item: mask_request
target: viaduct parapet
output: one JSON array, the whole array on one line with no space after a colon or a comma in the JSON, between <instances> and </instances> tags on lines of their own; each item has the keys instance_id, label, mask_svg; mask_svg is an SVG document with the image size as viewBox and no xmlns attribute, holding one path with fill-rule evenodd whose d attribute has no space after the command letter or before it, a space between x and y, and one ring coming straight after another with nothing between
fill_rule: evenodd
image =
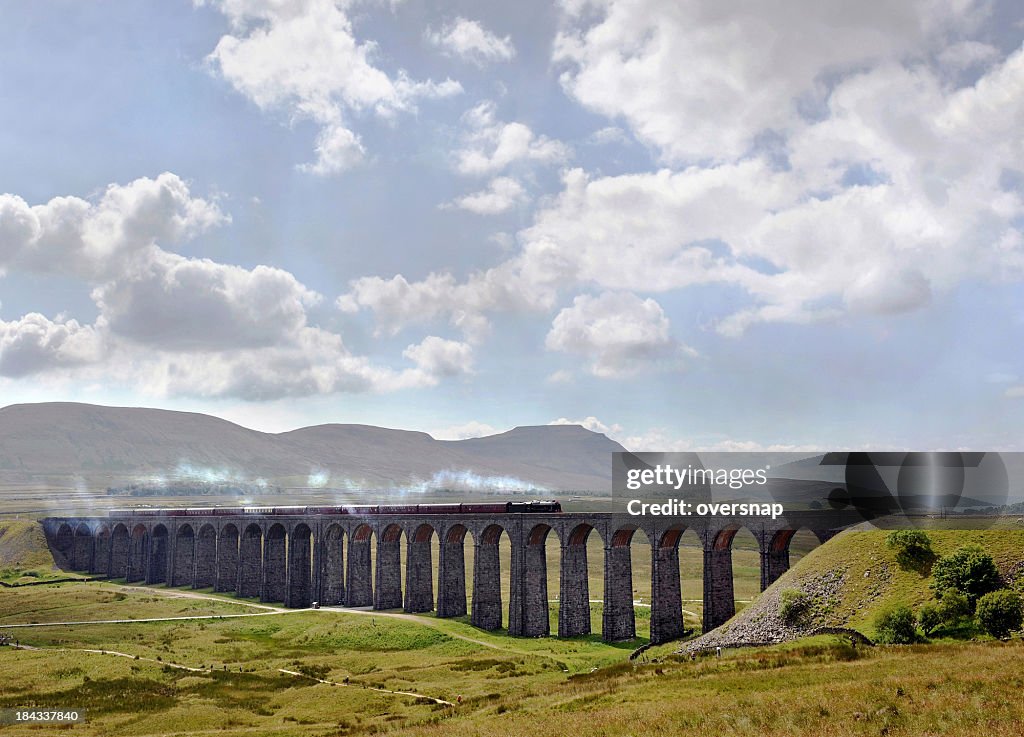
<instances>
[{"instance_id":1,"label":"viaduct parapet","mask_svg":"<svg viewBox=\"0 0 1024 737\"><path fill-rule=\"evenodd\" d=\"M213 514L181 516L181 509L111 517L48 518L42 521L50 544L65 557L72 569L112 578L216 590L299 608L318 602L322 605L428 612L435 609L439 618L469 615L472 625L488 630L501 629L507 604L509 634L530 637L550 636L549 598L557 592L559 637L591 634L587 541L596 534L603 543L604 604L601 635L605 641L625 641L635 636L631 542L640 531L652 549L651 639L655 644L678 638L683 632L679 547L683 531L694 530L703 546L703 629L708 632L735 615L732 555L733 537L741 527L751 531L759 544L762 591L789 568L789 544L796 531L806 527L823 543L839 530L825 527L816 513L789 513L778 519L729 517L695 519L685 525L604 513L448 515L388 514L359 515L248 513L229 516ZM560 544L560 591L548 592L546 541L553 534ZM505 534L511 543L510 601L503 602L499 542ZM467 611L465 548L468 537L473 548L471 611ZM406 545L404 585L401 564L402 538ZM433 561L432 539L437 535L439 558Z\"/></svg>"}]
</instances>

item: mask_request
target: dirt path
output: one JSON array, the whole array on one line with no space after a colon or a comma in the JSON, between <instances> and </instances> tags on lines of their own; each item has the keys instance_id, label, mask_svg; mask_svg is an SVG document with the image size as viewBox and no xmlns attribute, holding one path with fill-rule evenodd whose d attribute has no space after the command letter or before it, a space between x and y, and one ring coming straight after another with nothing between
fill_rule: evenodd
<instances>
[{"instance_id":1,"label":"dirt path","mask_svg":"<svg viewBox=\"0 0 1024 737\"><path fill-rule=\"evenodd\" d=\"M212 595L183 591L149 588L126 585L113 585L114 588L175 598L186 598L244 605L263 610L259 612L238 614L197 615L127 619L47 622L41 623L0 624L0 629L107 624L123 624L170 621L209 620L292 614L304 612L320 611L398 619L415 623L433 628L450 637L491 649L524 656L555 658L551 655L505 646L452 631L434 618L399 612L392 612L361 608L322 607L318 610L286 608L259 603L240 601Z\"/></svg>"},{"instance_id":2,"label":"dirt path","mask_svg":"<svg viewBox=\"0 0 1024 737\"><path fill-rule=\"evenodd\" d=\"M173 598L182 598L215 601L227 604L231 604L272 611L293 611L293 610L268 604L254 602L221 596L171 589L164 589L124 584L108 584L113 588L127 591L151 593Z\"/></svg>"},{"instance_id":3,"label":"dirt path","mask_svg":"<svg viewBox=\"0 0 1024 737\"><path fill-rule=\"evenodd\" d=\"M177 621L198 620L210 620L280 615L291 613L296 613L309 610L296 609L292 610L273 611L238 614L178 616L128 619L67 621L32 623L0 624L0 630L19 628L29 628L107 624L122 624Z\"/></svg>"},{"instance_id":4,"label":"dirt path","mask_svg":"<svg viewBox=\"0 0 1024 737\"><path fill-rule=\"evenodd\" d=\"M144 661L176 669L199 673L210 672L206 669L194 667L172 662L110 650L79 648L44 648L26 645L16 645L12 648L41 652L81 652L127 658L136 661ZM359 688L377 692L429 700L434 703L449 706L455 706L455 704L446 700L424 694L413 692L389 690L357 683L351 683L337 682L318 678L292 670L277 668L278 672L294 676L313 680L319 683L333 686Z\"/></svg>"},{"instance_id":5,"label":"dirt path","mask_svg":"<svg viewBox=\"0 0 1024 737\"><path fill-rule=\"evenodd\" d=\"M326 685L359 688L383 693L413 697L423 699L427 699L438 704L455 707L454 703L438 698L412 692L400 691L396 691L375 687L357 684L331 681L314 677L298 672L285 669L278 669L279 672L291 675L310 679Z\"/></svg>"}]
</instances>

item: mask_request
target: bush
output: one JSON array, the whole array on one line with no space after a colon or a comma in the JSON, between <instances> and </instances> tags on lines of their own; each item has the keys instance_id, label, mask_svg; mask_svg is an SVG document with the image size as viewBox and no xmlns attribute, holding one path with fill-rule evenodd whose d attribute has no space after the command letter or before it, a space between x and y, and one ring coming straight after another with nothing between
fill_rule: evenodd
<instances>
[{"instance_id":1,"label":"bush","mask_svg":"<svg viewBox=\"0 0 1024 737\"><path fill-rule=\"evenodd\" d=\"M1021 628L1024 617L1021 598L1014 590L1003 589L986 594L979 599L977 605L977 616L980 624L985 631L994 636L1000 638L1008 636L1010 632Z\"/></svg>"},{"instance_id":2,"label":"bush","mask_svg":"<svg viewBox=\"0 0 1024 737\"><path fill-rule=\"evenodd\" d=\"M895 550L897 562L904 568L918 569L926 566L936 558L931 547L931 540L923 530L909 529L907 530L895 530L888 534L886 542L888 547Z\"/></svg>"},{"instance_id":3,"label":"bush","mask_svg":"<svg viewBox=\"0 0 1024 737\"><path fill-rule=\"evenodd\" d=\"M948 624L952 624L971 614L971 606L965 594L956 589L948 589L941 597L939 605L939 609L943 622Z\"/></svg>"},{"instance_id":4,"label":"bush","mask_svg":"<svg viewBox=\"0 0 1024 737\"><path fill-rule=\"evenodd\" d=\"M978 546L965 546L949 556L943 557L936 561L932 569L933 581L931 585L937 596L943 597L946 592L952 589L958 590L966 596L972 610L979 598L1002 587L1001 579L991 556Z\"/></svg>"},{"instance_id":5,"label":"bush","mask_svg":"<svg viewBox=\"0 0 1024 737\"><path fill-rule=\"evenodd\" d=\"M781 592L780 597L779 613L783 621L789 625L795 625L803 622L810 609L812 601L810 596L801 590L795 589L786 589Z\"/></svg>"},{"instance_id":6,"label":"bush","mask_svg":"<svg viewBox=\"0 0 1024 737\"><path fill-rule=\"evenodd\" d=\"M914 616L910 608L904 605L898 605L892 608L882 612L875 618L874 624L876 635L876 640L881 643L890 644L910 644L916 642L918 638L916 629Z\"/></svg>"},{"instance_id":7,"label":"bush","mask_svg":"<svg viewBox=\"0 0 1024 737\"><path fill-rule=\"evenodd\" d=\"M944 622L942 612L938 606L931 604L924 604L918 612L918 624L925 635L929 635Z\"/></svg>"}]
</instances>

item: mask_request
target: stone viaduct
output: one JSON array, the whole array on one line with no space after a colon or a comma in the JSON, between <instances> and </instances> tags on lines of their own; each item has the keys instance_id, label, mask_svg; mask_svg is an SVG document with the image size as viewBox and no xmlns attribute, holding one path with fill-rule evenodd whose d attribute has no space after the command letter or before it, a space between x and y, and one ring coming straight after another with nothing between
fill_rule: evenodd
<instances>
[{"instance_id":1,"label":"stone viaduct","mask_svg":"<svg viewBox=\"0 0 1024 737\"><path fill-rule=\"evenodd\" d=\"M635 637L631 543L638 530L647 538L652 560L651 641L659 644L682 636L683 622L678 544L684 531L693 530L703 544L704 631L723 625L735 612L732 558L732 538L741 527L751 531L759 543L762 591L789 568L789 544L797 529L809 528L822 543L839 531L817 512L789 513L779 518L698 518L686 523L605 513L523 513L476 515L257 513L191 516L149 510L144 514L109 517L48 518L42 521L50 544L76 570L125 580L212 589L294 607L308 607L314 600L323 605L426 612L436 608L438 617L470 616L471 624L490 631L502 627L503 611L499 542L504 533L511 543L510 599L507 603L509 634L530 637L549 636L546 541L553 534L561 545L558 636L572 637L591 633L587 540L594 534L603 542L604 598L602 636L605 641L623 641ZM468 613L464 552L467 536L474 546L471 607ZM402 587L401 538L406 540L405 591ZM432 536L439 541L439 561L432 560ZM438 591L433 588L433 566L438 568ZM371 566L371 545L376 547L375 565Z\"/></svg>"}]
</instances>

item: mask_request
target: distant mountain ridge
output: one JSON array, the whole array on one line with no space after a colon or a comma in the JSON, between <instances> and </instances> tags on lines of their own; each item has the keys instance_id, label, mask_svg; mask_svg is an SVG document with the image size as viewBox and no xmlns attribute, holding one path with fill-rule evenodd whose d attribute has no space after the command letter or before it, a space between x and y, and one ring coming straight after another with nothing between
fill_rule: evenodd
<instances>
[{"instance_id":1,"label":"distant mountain ridge","mask_svg":"<svg viewBox=\"0 0 1024 737\"><path fill-rule=\"evenodd\" d=\"M86 479L91 484L135 482L185 471L238 480L262 479L285 486L303 486L309 478L327 486L355 484L383 488L440 480L481 477L489 484L521 482L553 490L609 490L611 486L611 453L626 450L616 441L578 426L529 426L486 437L454 441L436 440L427 433L362 425L331 424L306 427L282 433L261 433L211 415L158 409L114 407L64 402L11 405L0 409L0 480L13 483L72 475Z\"/></svg>"}]
</instances>

